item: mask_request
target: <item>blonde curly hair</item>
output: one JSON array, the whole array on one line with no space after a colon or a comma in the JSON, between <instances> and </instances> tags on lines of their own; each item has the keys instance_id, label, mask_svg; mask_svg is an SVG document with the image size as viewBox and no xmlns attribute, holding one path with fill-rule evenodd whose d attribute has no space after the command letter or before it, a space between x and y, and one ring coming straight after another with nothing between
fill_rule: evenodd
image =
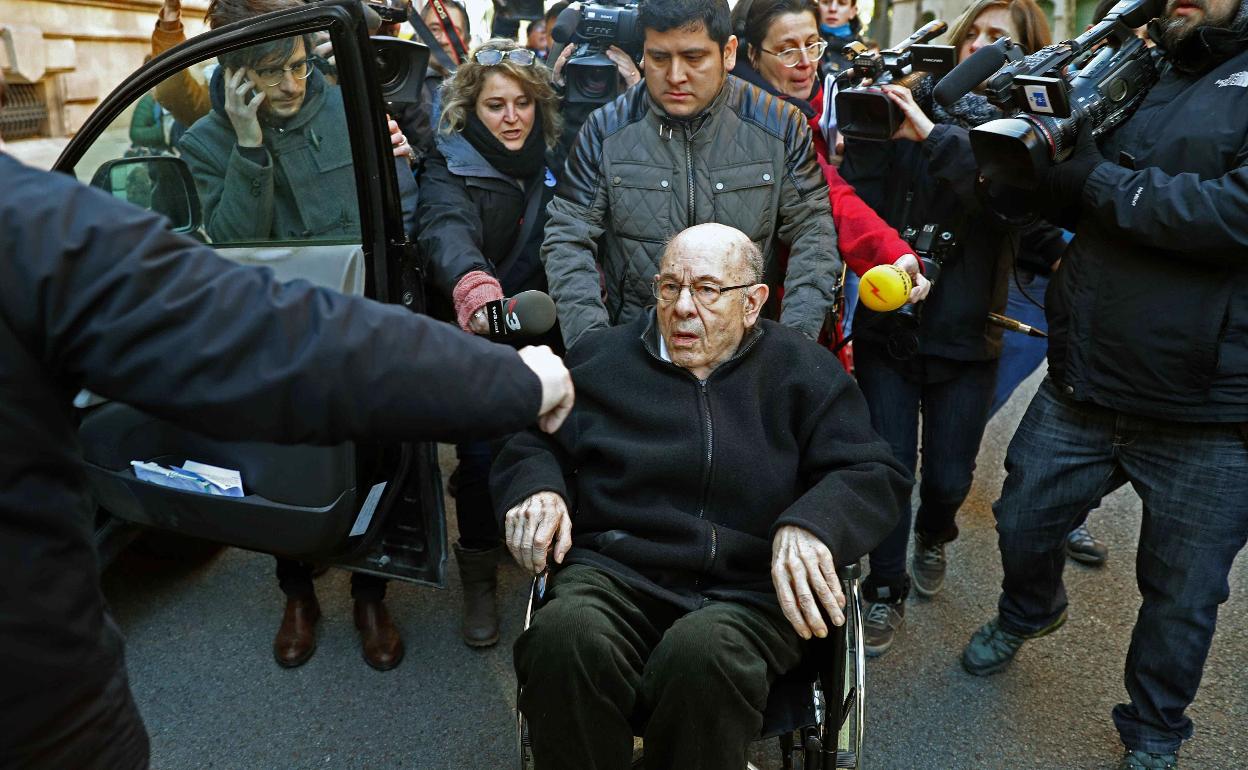
<instances>
[{"instance_id":1,"label":"blonde curly hair","mask_svg":"<svg viewBox=\"0 0 1248 770\"><path fill-rule=\"evenodd\" d=\"M460 132L465 128L469 114L476 110L476 103L489 73L500 73L510 76L534 102L541 115L542 128L546 146L553 149L559 142L562 117L558 111L559 99L552 84L550 70L539 61L527 66L516 64L506 57L498 64L486 66L478 63L475 58L476 53L483 50L495 50L505 52L521 48L515 41L503 38L497 38L487 41L475 50L441 86L442 110L438 129L445 134Z\"/></svg>"}]
</instances>

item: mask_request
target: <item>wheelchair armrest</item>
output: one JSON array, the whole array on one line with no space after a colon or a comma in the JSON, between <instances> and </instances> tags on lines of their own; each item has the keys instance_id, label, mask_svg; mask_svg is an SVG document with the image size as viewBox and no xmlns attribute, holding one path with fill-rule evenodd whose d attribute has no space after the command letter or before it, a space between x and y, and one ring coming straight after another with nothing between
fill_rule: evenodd
<instances>
[{"instance_id":1,"label":"wheelchair armrest","mask_svg":"<svg viewBox=\"0 0 1248 770\"><path fill-rule=\"evenodd\" d=\"M837 573L842 581L849 581L861 579L862 574L862 570L860 562L841 566L837 569Z\"/></svg>"}]
</instances>

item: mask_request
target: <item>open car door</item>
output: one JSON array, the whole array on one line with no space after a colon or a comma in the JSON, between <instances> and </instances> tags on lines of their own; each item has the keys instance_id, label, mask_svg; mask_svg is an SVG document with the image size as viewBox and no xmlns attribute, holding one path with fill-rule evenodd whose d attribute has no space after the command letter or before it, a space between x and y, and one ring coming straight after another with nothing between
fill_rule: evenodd
<instances>
[{"instance_id":1,"label":"open car door","mask_svg":"<svg viewBox=\"0 0 1248 770\"><path fill-rule=\"evenodd\" d=\"M418 93L429 51L417 43L370 37L357 0L334 0L263 16L201 35L147 63L104 101L58 160L55 168L169 218L171 227L212 246L225 258L272 269L283 280L299 279L419 310L423 295L416 259L405 233L398 175L411 172L391 156L385 101ZM106 402L83 393L78 402L82 409L80 435L94 492L102 509L121 520L250 549L423 583L444 585L446 561L444 506L434 445L347 443L328 447L222 441L188 431L119 402ZM134 461L180 469L188 460L240 473L242 496L221 496L154 483L136 475ZM237 69L246 69L253 99L262 89L269 104L260 115L267 151L241 147L226 101L227 80ZM171 149L156 153L130 144L130 125L137 111L151 110ZM158 104L206 85L212 107L180 124ZM314 56L314 47L327 36L333 47L333 65Z\"/></svg>"}]
</instances>

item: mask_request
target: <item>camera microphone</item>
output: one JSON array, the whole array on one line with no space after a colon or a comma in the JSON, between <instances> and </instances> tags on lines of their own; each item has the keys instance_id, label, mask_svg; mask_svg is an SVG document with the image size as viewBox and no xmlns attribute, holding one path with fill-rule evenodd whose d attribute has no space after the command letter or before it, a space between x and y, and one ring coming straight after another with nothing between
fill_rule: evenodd
<instances>
[{"instance_id":1,"label":"camera microphone","mask_svg":"<svg viewBox=\"0 0 1248 770\"><path fill-rule=\"evenodd\" d=\"M488 321L489 329L486 336L496 339L505 339L537 336L546 332L554 326L556 319L555 305L550 296L538 290L529 290L520 293L513 297L489 302L483 307Z\"/></svg>"},{"instance_id":2,"label":"camera microphone","mask_svg":"<svg viewBox=\"0 0 1248 770\"><path fill-rule=\"evenodd\" d=\"M988 320L989 323L1010 331L1014 331L1038 338L1047 338L1048 336L1046 332L1033 326L1021 322L1011 318L994 313L988 313Z\"/></svg>"},{"instance_id":3,"label":"camera microphone","mask_svg":"<svg viewBox=\"0 0 1248 770\"><path fill-rule=\"evenodd\" d=\"M1009 38L1001 38L990 45L978 50L941 79L933 91L934 98L942 107L949 108L962 97L997 72L1009 59L1006 52L1012 44Z\"/></svg>"},{"instance_id":4,"label":"camera microphone","mask_svg":"<svg viewBox=\"0 0 1248 770\"><path fill-rule=\"evenodd\" d=\"M579 8L568 7L561 11L549 33L553 40L561 44L567 44L572 38L578 26L581 14Z\"/></svg>"}]
</instances>

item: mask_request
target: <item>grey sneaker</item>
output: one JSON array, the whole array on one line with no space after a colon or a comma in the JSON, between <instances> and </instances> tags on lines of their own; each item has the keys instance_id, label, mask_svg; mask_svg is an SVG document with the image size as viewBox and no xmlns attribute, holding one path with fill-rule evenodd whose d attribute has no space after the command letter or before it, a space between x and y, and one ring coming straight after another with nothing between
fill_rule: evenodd
<instances>
[{"instance_id":1,"label":"grey sneaker","mask_svg":"<svg viewBox=\"0 0 1248 770\"><path fill-rule=\"evenodd\" d=\"M1072 559L1080 563L1091 566L1102 566L1108 559L1108 547L1091 534L1085 522L1068 534L1066 544L1067 555Z\"/></svg>"},{"instance_id":2,"label":"grey sneaker","mask_svg":"<svg viewBox=\"0 0 1248 770\"><path fill-rule=\"evenodd\" d=\"M863 623L865 654L869 657L877 657L885 653L890 647L904 624L905 600L896 603L872 602L868 604Z\"/></svg>"},{"instance_id":3,"label":"grey sneaker","mask_svg":"<svg viewBox=\"0 0 1248 770\"><path fill-rule=\"evenodd\" d=\"M916 532L914 551L911 566L911 576L915 591L925 598L932 598L942 589L945 578L947 563L944 543L929 544Z\"/></svg>"},{"instance_id":4,"label":"grey sneaker","mask_svg":"<svg viewBox=\"0 0 1248 770\"><path fill-rule=\"evenodd\" d=\"M1048 626L1032 634L1026 635L1018 635L1001 628L999 624L999 618L994 618L979 628L973 635L964 650L961 658L963 667L968 673L978 676L985 676L998 672L1009 664L1024 641L1044 636L1058 629L1067 620L1064 612L1060 617Z\"/></svg>"},{"instance_id":5,"label":"grey sneaker","mask_svg":"<svg viewBox=\"0 0 1248 770\"><path fill-rule=\"evenodd\" d=\"M1118 765L1116 770L1175 770L1179 767L1177 753L1150 753L1142 751L1137 751L1128 749Z\"/></svg>"}]
</instances>

